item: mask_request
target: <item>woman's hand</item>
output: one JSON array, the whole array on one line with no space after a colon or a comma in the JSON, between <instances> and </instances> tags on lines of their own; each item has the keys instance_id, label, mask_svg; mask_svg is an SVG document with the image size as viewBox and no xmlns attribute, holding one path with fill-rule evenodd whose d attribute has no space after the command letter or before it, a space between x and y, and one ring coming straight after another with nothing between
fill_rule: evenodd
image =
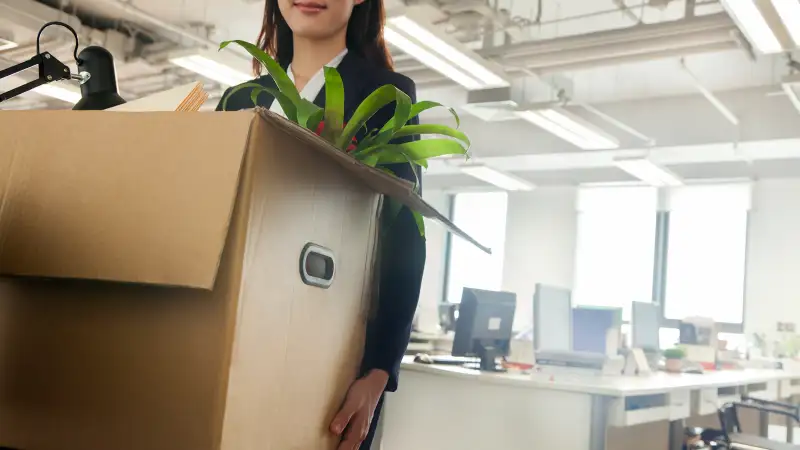
<instances>
[{"instance_id":1,"label":"woman's hand","mask_svg":"<svg viewBox=\"0 0 800 450\"><path fill-rule=\"evenodd\" d=\"M372 370L365 376L355 381L351 386L342 407L333 420L330 427L331 432L338 436L342 436L342 441L337 450L358 450L361 444L368 434L375 409L388 381L389 375L383 370Z\"/></svg>"}]
</instances>

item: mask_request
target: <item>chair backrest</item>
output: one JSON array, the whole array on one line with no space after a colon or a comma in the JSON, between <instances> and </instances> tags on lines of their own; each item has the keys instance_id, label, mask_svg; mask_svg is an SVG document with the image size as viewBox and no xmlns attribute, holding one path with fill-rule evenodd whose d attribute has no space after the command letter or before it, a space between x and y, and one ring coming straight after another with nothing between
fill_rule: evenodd
<instances>
[{"instance_id":1,"label":"chair backrest","mask_svg":"<svg viewBox=\"0 0 800 450\"><path fill-rule=\"evenodd\" d=\"M726 443L730 443L729 433L741 433L741 426L739 421L735 403L725 403L718 411L718 415L720 422L721 431L725 439Z\"/></svg>"}]
</instances>

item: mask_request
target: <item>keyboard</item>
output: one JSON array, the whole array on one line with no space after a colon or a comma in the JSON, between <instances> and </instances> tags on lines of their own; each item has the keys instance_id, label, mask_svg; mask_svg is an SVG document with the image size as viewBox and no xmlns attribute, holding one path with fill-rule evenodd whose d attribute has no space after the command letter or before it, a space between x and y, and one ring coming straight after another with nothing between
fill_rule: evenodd
<instances>
[{"instance_id":1,"label":"keyboard","mask_svg":"<svg viewBox=\"0 0 800 450\"><path fill-rule=\"evenodd\" d=\"M442 365L452 365L461 366L467 364L476 364L480 362L479 358L470 357L458 357L447 355L435 355L419 354L415 356L414 361L418 363Z\"/></svg>"}]
</instances>

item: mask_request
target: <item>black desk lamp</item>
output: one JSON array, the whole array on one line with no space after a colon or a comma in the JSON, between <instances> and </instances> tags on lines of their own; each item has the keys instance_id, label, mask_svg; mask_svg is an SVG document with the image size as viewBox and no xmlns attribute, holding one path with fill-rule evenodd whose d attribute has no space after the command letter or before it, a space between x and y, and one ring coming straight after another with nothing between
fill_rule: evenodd
<instances>
[{"instance_id":1,"label":"black desk lamp","mask_svg":"<svg viewBox=\"0 0 800 450\"><path fill-rule=\"evenodd\" d=\"M78 37L76 31L66 23L56 21L45 24L38 32L36 46L36 56L27 61L0 71L0 79L7 77L27 69L37 67L40 75L37 79L0 94L0 103L50 82L64 80L76 80L80 82L82 99L72 108L76 110L102 110L125 103L124 99L118 95L114 63L111 53L102 47L92 46L86 48L78 54ZM75 38L75 48L73 53L79 72L75 74L71 73L69 68L48 52L41 53L39 44L42 32L50 25L57 25L67 28Z\"/></svg>"}]
</instances>

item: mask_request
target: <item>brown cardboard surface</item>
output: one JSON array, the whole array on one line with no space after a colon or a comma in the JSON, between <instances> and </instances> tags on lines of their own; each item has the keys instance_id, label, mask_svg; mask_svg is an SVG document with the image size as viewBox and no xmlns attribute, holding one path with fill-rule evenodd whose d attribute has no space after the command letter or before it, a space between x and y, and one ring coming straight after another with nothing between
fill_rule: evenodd
<instances>
[{"instance_id":1,"label":"brown cardboard surface","mask_svg":"<svg viewBox=\"0 0 800 450\"><path fill-rule=\"evenodd\" d=\"M336 441L327 428L356 373L360 362L371 290L371 256L376 237L377 195L330 161L320 158L308 145L300 145L271 121L256 120L248 154L253 157L251 173L255 187L245 258L246 263L233 350L222 449L318 449L335 448ZM331 249L336 256L335 283L328 289L315 288L301 283L297 275L298 252L309 241ZM259 147L282 149L276 152L258 152ZM256 354L273 355L268 358L252 358ZM276 264L276 258L284 258L285 264Z\"/></svg>"},{"instance_id":2,"label":"brown cardboard surface","mask_svg":"<svg viewBox=\"0 0 800 450\"><path fill-rule=\"evenodd\" d=\"M2 112L0 119L0 274L121 281L207 288L212 288L226 234L252 113L224 114L127 113L46 111Z\"/></svg>"},{"instance_id":3,"label":"brown cardboard surface","mask_svg":"<svg viewBox=\"0 0 800 450\"><path fill-rule=\"evenodd\" d=\"M0 114L0 183L3 200L0 221L0 269L4 274L36 276L0 278L0 446L39 450L185 450L333 450L337 444L326 428L357 372L362 350L376 244L379 196L371 187L376 178L330 157L316 140L298 139L298 134L275 117L242 113L94 113L61 111ZM327 248L336 256L335 282L326 290L302 283L298 271L299 254L309 241ZM52 136L33 135L41 123L53 123ZM380 181L387 189L405 185Z\"/></svg>"}]
</instances>

